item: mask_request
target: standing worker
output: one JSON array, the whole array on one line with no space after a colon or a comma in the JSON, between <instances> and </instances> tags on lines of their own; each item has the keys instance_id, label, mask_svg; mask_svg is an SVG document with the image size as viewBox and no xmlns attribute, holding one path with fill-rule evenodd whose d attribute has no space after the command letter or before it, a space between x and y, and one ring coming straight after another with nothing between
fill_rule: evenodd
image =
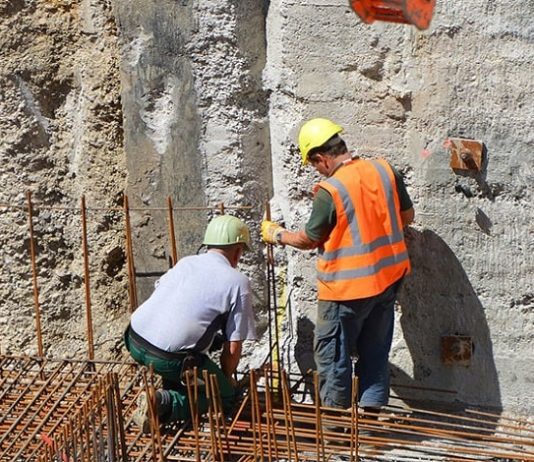
<instances>
[{"instance_id":1,"label":"standing worker","mask_svg":"<svg viewBox=\"0 0 534 462\"><path fill-rule=\"evenodd\" d=\"M216 375L224 412L229 413L235 404L235 383L233 377L240 360L243 340L256 338L249 279L236 269L243 251L250 248L250 238L248 226L237 218L229 215L222 215L212 220L207 227L203 243L209 249L206 253L183 258L159 280L153 293L132 315L130 324L125 334L126 347L135 361L143 365L152 365L156 373L163 377L163 389L156 391L156 406L161 423L190 418L190 410L184 373L194 367L198 368L200 380L204 371ZM142 393L138 400L138 407L134 414L134 421L147 433L149 429L148 404L146 394ZM220 358L220 369L207 355L219 329L223 332L224 341ZM203 413L209 408L204 389L201 385L199 389L199 412Z\"/></svg>"},{"instance_id":2,"label":"standing worker","mask_svg":"<svg viewBox=\"0 0 534 462\"><path fill-rule=\"evenodd\" d=\"M319 375L320 395L323 405L348 409L351 405L352 362L350 354L357 353L358 359L353 373L359 377L359 406L369 412L378 413L381 406L388 404L389 390L389 373L388 358L393 335L395 299L403 278L411 269L402 229L414 220L413 204L407 192L401 175L384 160L367 160L351 156L344 141L339 135L342 131L341 127L328 119L316 118L305 123L300 130L298 142L304 165L309 163L326 178L316 189L311 215L303 231L292 232L271 221L262 222L262 238L267 243L293 246L299 249L319 248L317 266L318 308L314 344L314 355Z\"/></svg>"}]
</instances>

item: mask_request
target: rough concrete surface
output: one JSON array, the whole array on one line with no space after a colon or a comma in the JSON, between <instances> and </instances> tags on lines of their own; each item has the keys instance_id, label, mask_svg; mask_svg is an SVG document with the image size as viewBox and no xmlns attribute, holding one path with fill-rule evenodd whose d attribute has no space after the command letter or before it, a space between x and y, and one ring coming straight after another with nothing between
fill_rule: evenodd
<instances>
[{"instance_id":1,"label":"rough concrete surface","mask_svg":"<svg viewBox=\"0 0 534 462\"><path fill-rule=\"evenodd\" d=\"M303 226L310 208L309 191L316 178L302 171L297 154L290 154L300 123L313 116L330 117L345 127L345 138L358 155L385 157L403 173L415 206L417 220L407 236L414 269L404 284L397 312L396 336L391 357L393 392L402 396L510 408L531 413L533 404L534 255L532 138L533 116L534 31L529 18L534 2L439 2L431 28L423 33L407 26L378 23L372 26L363 25L343 2L327 0L310 2L272 1L269 9L266 86L271 89L270 104L274 187L282 218L291 229ZM304 370L311 364L309 352L314 309L311 293L313 255L289 254L288 277L298 309L299 339L308 339L307 346L297 344ZM481 173L468 177L452 172L447 140L452 137L479 139L486 145L486 166ZM441 364L441 336L458 335L470 336L475 347L469 366ZM415 385L447 390L442 392L419 391L405 386Z\"/></svg>"},{"instance_id":2,"label":"rough concrete surface","mask_svg":"<svg viewBox=\"0 0 534 462\"><path fill-rule=\"evenodd\" d=\"M74 356L86 353L80 199L85 194L87 207L118 207L126 181L126 170L122 136L122 117L118 68L117 32L109 3L98 1L15 1L0 2L0 176L1 180L0 203L18 207L2 207L0 217L0 240L2 269L0 283L0 344L3 353L37 353L29 247L28 219L25 211L26 191L32 191L35 210L34 224L37 247L37 263L45 352L54 355ZM108 353L117 350L126 297L121 213L102 211L88 211L88 242L93 272L91 279L95 345ZM70 208L66 209L45 209L38 205Z\"/></svg>"},{"instance_id":3,"label":"rough concrete surface","mask_svg":"<svg viewBox=\"0 0 534 462\"><path fill-rule=\"evenodd\" d=\"M80 195L86 194L88 206L117 209L89 211L92 299L98 355L121 356L120 332L129 318L122 206L124 192L128 195L131 211L134 254L140 302L150 294L153 281L170 266L166 209L168 197L174 203L179 256L197 251L206 222L218 211L199 208L223 203L227 207L251 206L233 211L250 223L255 243L242 268L253 280L262 347L249 346L246 360L258 365L265 356L266 291L264 249L258 238L264 201L270 196L273 216L293 230L303 226L311 209L312 187L320 178L302 165L294 143L302 121L315 116L330 117L345 127L344 137L356 154L386 158L403 173L416 209L416 222L407 233L413 268L399 297L395 338L391 357L392 393L406 397L485 406L528 414L533 411L534 353L534 213L533 209L534 29L530 19L534 0L438 2L431 28L422 32L404 24L362 24L344 0L286 1L96 1L8 0L0 4L0 256L0 333L2 352L36 353L34 315L25 190L33 191L35 204L79 208ZM80 211L36 208L35 226L46 351L56 355L85 355L83 266ZM276 248L279 301L285 317L281 323L285 363L304 372L313 365L312 343L315 312L314 253ZM450 169L449 138L472 138L485 144L485 166L478 174L461 174ZM474 349L468 365L445 365L440 358L442 336L470 336Z\"/></svg>"}]
</instances>

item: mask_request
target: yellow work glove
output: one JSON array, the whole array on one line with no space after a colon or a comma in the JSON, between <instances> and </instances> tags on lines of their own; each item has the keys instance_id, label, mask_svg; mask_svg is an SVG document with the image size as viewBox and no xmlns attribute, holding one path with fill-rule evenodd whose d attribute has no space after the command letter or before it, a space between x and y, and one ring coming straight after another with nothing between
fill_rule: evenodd
<instances>
[{"instance_id":1,"label":"yellow work glove","mask_svg":"<svg viewBox=\"0 0 534 462\"><path fill-rule=\"evenodd\" d=\"M263 240L267 243L272 244L280 244L279 240L282 232L286 229L277 223L267 220L263 220L261 227L261 236Z\"/></svg>"}]
</instances>

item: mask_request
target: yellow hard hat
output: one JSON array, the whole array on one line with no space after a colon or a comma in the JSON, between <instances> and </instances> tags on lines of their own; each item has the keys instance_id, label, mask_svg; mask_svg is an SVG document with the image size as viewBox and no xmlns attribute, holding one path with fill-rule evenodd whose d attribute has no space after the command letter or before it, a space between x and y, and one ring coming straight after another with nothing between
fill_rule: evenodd
<instances>
[{"instance_id":1,"label":"yellow hard hat","mask_svg":"<svg viewBox=\"0 0 534 462\"><path fill-rule=\"evenodd\" d=\"M308 164L308 155L310 150L321 146L329 140L333 136L343 131L342 127L328 119L322 118L315 118L306 122L300 129L298 137L298 143L304 165Z\"/></svg>"}]
</instances>

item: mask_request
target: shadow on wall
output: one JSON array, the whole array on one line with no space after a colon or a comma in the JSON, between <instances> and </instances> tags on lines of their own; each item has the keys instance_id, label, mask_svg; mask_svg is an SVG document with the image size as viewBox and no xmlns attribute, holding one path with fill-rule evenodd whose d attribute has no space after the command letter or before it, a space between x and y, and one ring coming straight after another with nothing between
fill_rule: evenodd
<instances>
[{"instance_id":1,"label":"shadow on wall","mask_svg":"<svg viewBox=\"0 0 534 462\"><path fill-rule=\"evenodd\" d=\"M498 378L493 356L491 337L483 308L461 264L447 244L435 233L429 230L421 231L409 229L406 236L413 268L412 272L406 279L398 298L402 310L401 323L403 334L413 365L413 372L407 373L391 363L392 395L401 397L405 403L414 408L420 407L429 408L440 403L452 410L460 410L470 406L487 408L498 414L502 411L501 399ZM313 354L314 324L308 317L300 317L297 324L297 340L294 351L296 363L303 376L310 370L316 370ZM472 340L473 350L468 360L444 364L441 355L441 337L468 337ZM313 397L313 379L309 375L305 380L307 395Z\"/></svg>"},{"instance_id":2,"label":"shadow on wall","mask_svg":"<svg viewBox=\"0 0 534 462\"><path fill-rule=\"evenodd\" d=\"M304 400L307 396L311 398L314 396L314 389L313 376L307 372L311 370L316 371L316 365L314 359L314 349L313 344L315 324L308 317L300 317L297 322L297 341L294 350L295 359L298 367L302 375L304 384Z\"/></svg>"},{"instance_id":3,"label":"shadow on wall","mask_svg":"<svg viewBox=\"0 0 534 462\"><path fill-rule=\"evenodd\" d=\"M406 234L413 270L406 280L398 298L402 310L401 323L404 338L413 362L413 377L396 367L392 367L392 387L396 395L403 397L410 396L405 402L414 408L421 404L417 400L453 403L462 409L469 405L490 408L499 413L502 409L498 378L493 356L491 336L483 308L461 264L446 243L435 233L429 230L419 231L410 228ZM446 365L442 358L442 337L466 336L471 338L473 349L469 360L461 361L452 360ZM449 392L432 392L419 390L415 387L425 387L445 390Z\"/></svg>"}]
</instances>

